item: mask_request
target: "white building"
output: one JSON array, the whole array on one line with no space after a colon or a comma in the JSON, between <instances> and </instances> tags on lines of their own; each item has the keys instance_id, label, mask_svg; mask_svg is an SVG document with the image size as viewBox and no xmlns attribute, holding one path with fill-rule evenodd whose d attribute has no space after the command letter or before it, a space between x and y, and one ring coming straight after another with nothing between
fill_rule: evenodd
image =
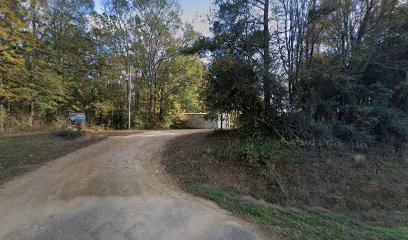
<instances>
[{"instance_id":1,"label":"white building","mask_svg":"<svg viewBox=\"0 0 408 240\"><path fill-rule=\"evenodd\" d=\"M217 119L212 120L207 118L208 113L185 113L186 121L185 123L187 128L206 129L228 129L232 127L231 116L230 114L220 114Z\"/></svg>"}]
</instances>

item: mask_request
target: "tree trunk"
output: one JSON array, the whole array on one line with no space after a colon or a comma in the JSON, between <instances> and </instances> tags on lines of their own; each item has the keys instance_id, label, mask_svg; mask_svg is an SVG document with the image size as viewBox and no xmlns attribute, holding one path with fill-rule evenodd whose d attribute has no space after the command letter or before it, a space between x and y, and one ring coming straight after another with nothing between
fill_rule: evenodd
<instances>
[{"instance_id":1,"label":"tree trunk","mask_svg":"<svg viewBox=\"0 0 408 240\"><path fill-rule=\"evenodd\" d=\"M31 129L33 126L35 112L34 109L34 101L31 100L29 104L30 110L29 122L28 123Z\"/></svg>"},{"instance_id":2,"label":"tree trunk","mask_svg":"<svg viewBox=\"0 0 408 240\"><path fill-rule=\"evenodd\" d=\"M3 101L3 97L0 96L0 132L4 132L4 126L5 112L6 112L4 108ZM0 72L1 76L0 74L0 89L4 88L3 87L3 78L2 80L3 75L2 72Z\"/></svg>"},{"instance_id":3,"label":"tree trunk","mask_svg":"<svg viewBox=\"0 0 408 240\"><path fill-rule=\"evenodd\" d=\"M156 115L156 110L157 94L157 81L155 76L154 84L153 99L153 115Z\"/></svg>"},{"instance_id":4,"label":"tree trunk","mask_svg":"<svg viewBox=\"0 0 408 240\"><path fill-rule=\"evenodd\" d=\"M5 112L4 107L2 103L0 103L0 132L4 132L4 126Z\"/></svg>"},{"instance_id":5,"label":"tree trunk","mask_svg":"<svg viewBox=\"0 0 408 240\"><path fill-rule=\"evenodd\" d=\"M139 112L139 102L140 94L139 90L137 90L135 96L135 109L137 115Z\"/></svg>"},{"instance_id":6,"label":"tree trunk","mask_svg":"<svg viewBox=\"0 0 408 240\"><path fill-rule=\"evenodd\" d=\"M160 98L159 103L160 101L160 107L159 116L161 121L165 120L164 119L164 112L163 108L164 102L164 94L165 86L165 82L164 82L161 87L160 90Z\"/></svg>"},{"instance_id":7,"label":"tree trunk","mask_svg":"<svg viewBox=\"0 0 408 240\"><path fill-rule=\"evenodd\" d=\"M148 105L147 118L147 122L146 122L149 126L151 123L151 119L153 104L153 81L150 73L149 76L149 96Z\"/></svg>"},{"instance_id":8,"label":"tree trunk","mask_svg":"<svg viewBox=\"0 0 408 240\"><path fill-rule=\"evenodd\" d=\"M264 64L263 69L263 75L264 95L264 99L265 117L269 117L271 113L271 96L272 98L271 89L271 78L269 70L270 70L271 61L269 45L270 41L269 20L269 0L265 0L264 9L263 32L263 50L264 54L263 59Z\"/></svg>"}]
</instances>

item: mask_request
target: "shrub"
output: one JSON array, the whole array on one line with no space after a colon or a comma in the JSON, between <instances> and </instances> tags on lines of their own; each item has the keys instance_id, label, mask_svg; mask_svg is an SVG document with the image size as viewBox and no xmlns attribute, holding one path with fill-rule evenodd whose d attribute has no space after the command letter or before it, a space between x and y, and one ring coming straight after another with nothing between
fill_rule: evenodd
<instances>
[{"instance_id":1,"label":"shrub","mask_svg":"<svg viewBox=\"0 0 408 240\"><path fill-rule=\"evenodd\" d=\"M82 136L82 133L77 131L75 131L71 129L65 129L58 131L56 134L56 135L65 139L74 139L79 137Z\"/></svg>"},{"instance_id":2,"label":"shrub","mask_svg":"<svg viewBox=\"0 0 408 240\"><path fill-rule=\"evenodd\" d=\"M377 120L376 125L372 128L374 134L380 138L385 136L385 140L389 140L389 136L395 138L395 141L408 142L408 118L407 114L389 108L381 107L376 107L371 111L371 116Z\"/></svg>"},{"instance_id":3,"label":"shrub","mask_svg":"<svg viewBox=\"0 0 408 240\"><path fill-rule=\"evenodd\" d=\"M313 138L323 139L323 140L332 138L333 134L333 128L331 124L327 124L312 122L309 127L309 130Z\"/></svg>"},{"instance_id":4,"label":"shrub","mask_svg":"<svg viewBox=\"0 0 408 240\"><path fill-rule=\"evenodd\" d=\"M333 125L333 132L335 137L345 142L366 142L370 140L370 136L366 132L359 130L353 126L340 123Z\"/></svg>"},{"instance_id":5,"label":"shrub","mask_svg":"<svg viewBox=\"0 0 408 240\"><path fill-rule=\"evenodd\" d=\"M255 136L257 137L249 138L245 139L243 143L242 144L241 151L247 164L252 167L258 167L262 165L266 165L266 164L272 157L271 152L272 154L272 143L270 139L263 136Z\"/></svg>"}]
</instances>

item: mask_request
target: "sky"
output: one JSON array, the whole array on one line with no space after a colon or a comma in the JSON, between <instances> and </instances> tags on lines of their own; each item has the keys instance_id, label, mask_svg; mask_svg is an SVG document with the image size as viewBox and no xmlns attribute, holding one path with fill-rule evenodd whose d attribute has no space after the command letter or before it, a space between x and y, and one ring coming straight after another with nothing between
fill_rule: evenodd
<instances>
[{"instance_id":1,"label":"sky","mask_svg":"<svg viewBox=\"0 0 408 240\"><path fill-rule=\"evenodd\" d=\"M209 14L212 7L212 0L178 0L182 9L183 13L181 18L184 22L188 22L192 24L195 30L201 33L205 36L209 36L210 34L209 28L210 26L207 19L207 15ZM98 11L102 9L102 4L103 0L95 0L95 9Z\"/></svg>"},{"instance_id":2,"label":"sky","mask_svg":"<svg viewBox=\"0 0 408 240\"><path fill-rule=\"evenodd\" d=\"M210 3L214 0L179 0L179 2L183 11L182 21L189 22L194 26L195 30L200 32L204 35L207 36L210 34L209 29L210 26L208 22L208 15L210 12L211 7L212 9L212 3Z\"/></svg>"}]
</instances>

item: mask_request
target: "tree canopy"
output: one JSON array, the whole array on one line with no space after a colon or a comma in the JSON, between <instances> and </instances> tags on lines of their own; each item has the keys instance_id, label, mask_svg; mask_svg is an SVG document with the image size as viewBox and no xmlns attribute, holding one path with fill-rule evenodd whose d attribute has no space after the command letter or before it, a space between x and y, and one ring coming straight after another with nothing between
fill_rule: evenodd
<instances>
[{"instance_id":1,"label":"tree canopy","mask_svg":"<svg viewBox=\"0 0 408 240\"><path fill-rule=\"evenodd\" d=\"M285 138L333 137L348 141L387 139L396 143L408 141L408 35L407 2L391 0L216 0L211 29L212 37L202 37L189 25L182 22L180 5L174 0L106 0L101 11L95 13L93 0L10 0L0 0L0 130L32 126L65 119L71 111L85 111L90 124L119 129L130 127L176 127L181 120L183 112L206 111L217 113L234 112L241 118L237 126L264 131L274 137ZM206 52L208 65L204 66L197 53Z\"/></svg>"},{"instance_id":2,"label":"tree canopy","mask_svg":"<svg viewBox=\"0 0 408 240\"><path fill-rule=\"evenodd\" d=\"M248 123L257 128L261 127L275 137L296 138L331 136L347 141L374 140L393 140L397 143L408 139L408 113L406 107L408 75L407 21L406 14L408 7L407 2L392 0L383 1L377 0L366 1L360 0L272 0L215 0L219 10L216 12L212 30L214 37L200 40L196 45L198 49L211 51L214 57L210 67L210 90L207 97L215 110L222 111L239 111L244 119L250 118L256 120ZM249 111L248 103L255 110ZM247 74L238 74L243 70Z\"/></svg>"},{"instance_id":3,"label":"tree canopy","mask_svg":"<svg viewBox=\"0 0 408 240\"><path fill-rule=\"evenodd\" d=\"M201 101L204 88L205 68L197 56L181 54L181 50L194 41L197 35L190 26L183 23L180 19L180 6L176 1L170 0L138 1L104 1L103 11L98 13L94 11L94 2L90 0L33 0L29 1L13 0L1 0L0 46L0 88L0 122L1 130L31 127L67 118L69 112L81 111L86 113L90 124L119 129L130 127L169 127L180 121L182 112L199 110L202 106Z\"/></svg>"}]
</instances>

